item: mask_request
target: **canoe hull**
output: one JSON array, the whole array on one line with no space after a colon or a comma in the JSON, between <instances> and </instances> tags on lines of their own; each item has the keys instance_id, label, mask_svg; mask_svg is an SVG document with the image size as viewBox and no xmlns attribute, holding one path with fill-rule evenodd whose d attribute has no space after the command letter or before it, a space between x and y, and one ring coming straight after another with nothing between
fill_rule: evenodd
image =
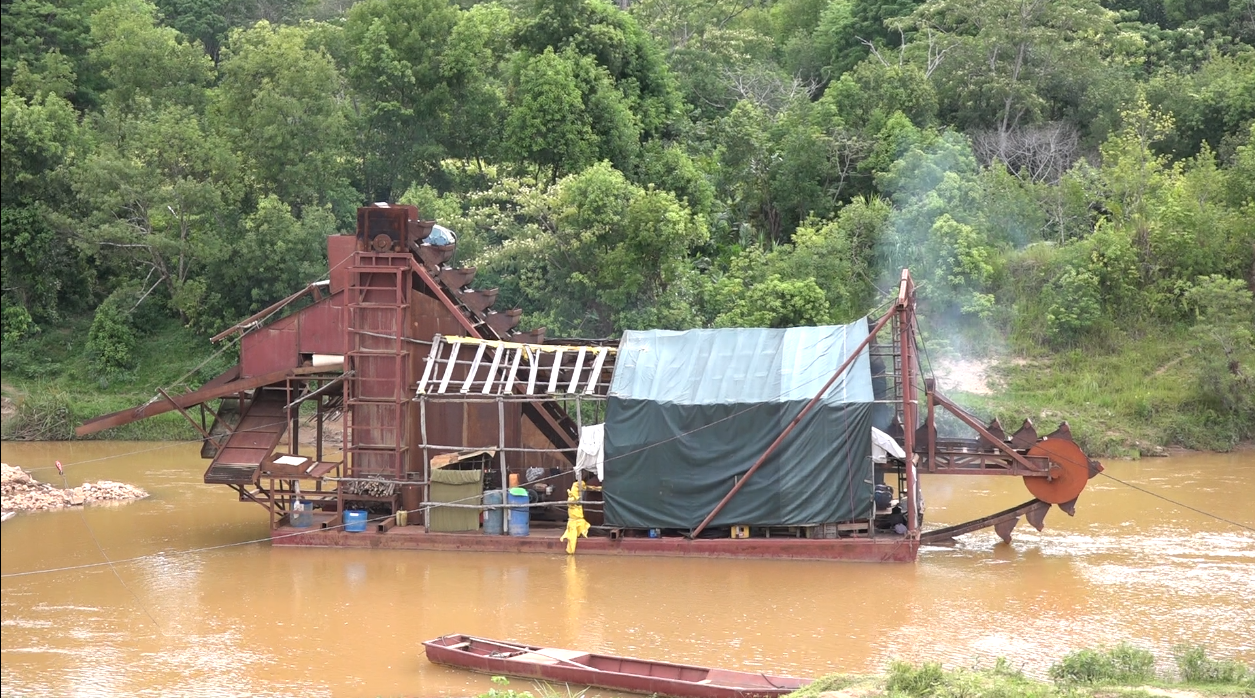
<instances>
[{"instance_id":1,"label":"canoe hull","mask_svg":"<svg viewBox=\"0 0 1255 698\"><path fill-rule=\"evenodd\" d=\"M461 635L450 635L423 643L430 662L486 674L508 676L551 682L593 686L609 690L683 698L769 698L786 695L809 683L808 679L781 677L572 651L506 643Z\"/></svg>"}]
</instances>

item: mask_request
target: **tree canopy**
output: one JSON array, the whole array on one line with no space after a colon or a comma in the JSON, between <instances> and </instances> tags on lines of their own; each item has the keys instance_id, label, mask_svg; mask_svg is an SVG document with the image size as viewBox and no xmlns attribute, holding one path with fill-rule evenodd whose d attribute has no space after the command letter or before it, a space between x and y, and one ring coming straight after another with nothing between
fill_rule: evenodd
<instances>
[{"instance_id":1,"label":"tree canopy","mask_svg":"<svg viewBox=\"0 0 1255 698\"><path fill-rule=\"evenodd\" d=\"M630 328L800 324L849 321L868 311L904 265L920 280L923 309L955 346L1004 345L1025 353L1113 346L1154 326L1198 334L1201 349L1227 358L1198 364L1215 396L1198 404L1253 423L1250 294L1255 282L1255 16L1251 3L1138 0L522 0L517 1L379 0L339 3L148 0L16 0L3 4L3 84L3 312L5 345L76 315L99 316L92 349L103 365L123 366L143 313L161 314L207 334L286 295L325 272L322 236L350 229L355 206L378 200L409 200L459 233L459 261L479 265L481 282L500 286L500 303L522 305L525 326L545 325L555 335L611 335Z\"/></svg>"}]
</instances>

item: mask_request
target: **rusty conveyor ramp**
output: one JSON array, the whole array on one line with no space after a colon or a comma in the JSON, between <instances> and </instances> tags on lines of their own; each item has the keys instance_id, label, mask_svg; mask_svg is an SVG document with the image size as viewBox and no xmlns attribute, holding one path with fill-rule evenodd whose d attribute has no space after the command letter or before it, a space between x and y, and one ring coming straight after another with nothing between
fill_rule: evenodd
<instances>
[{"instance_id":1,"label":"rusty conveyor ramp","mask_svg":"<svg viewBox=\"0 0 1255 698\"><path fill-rule=\"evenodd\" d=\"M286 398L288 393L279 389L258 388L245 409L242 417L215 456L204 476L204 483L211 484L249 485L256 480L258 467L275 449L287 429Z\"/></svg>"},{"instance_id":2,"label":"rusty conveyor ramp","mask_svg":"<svg viewBox=\"0 0 1255 698\"><path fill-rule=\"evenodd\" d=\"M1036 530L1041 531L1044 524L1044 518L1051 505L1038 499L1033 499L1024 503L985 517L964 523L921 533L920 543L926 545L946 545L952 543L955 537L987 528L992 526L1003 542L1010 543L1012 531L1022 515Z\"/></svg>"}]
</instances>

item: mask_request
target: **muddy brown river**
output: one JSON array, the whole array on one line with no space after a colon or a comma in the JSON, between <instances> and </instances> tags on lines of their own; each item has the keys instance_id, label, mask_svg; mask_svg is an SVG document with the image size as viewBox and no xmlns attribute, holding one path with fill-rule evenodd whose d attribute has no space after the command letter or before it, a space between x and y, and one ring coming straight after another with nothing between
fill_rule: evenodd
<instances>
[{"instance_id":1,"label":"muddy brown river","mask_svg":"<svg viewBox=\"0 0 1255 698\"><path fill-rule=\"evenodd\" d=\"M273 548L265 541L266 513L223 487L200 484L205 466L194 443L3 443L3 460L55 482L54 459L65 463L69 485L109 478L145 487L153 496L132 504L20 515L2 525L2 683L4 696L469 696L491 687L486 678L427 664L419 641L452 632L763 672L800 675L875 671L893 658L939 660L954 666L986 665L1003 655L1037 676L1071 648L1127 640L1163 655L1177 642L1205 643L1220 653L1255 663L1255 535L1101 477L1090 483L1073 519L1052 510L1041 534L1022 523L1009 547L989 532L971 535L954 548L925 548L916 564L889 564L577 557L550 555ZM1110 475L1249 526L1255 524L1255 451L1229 455L1204 455L1107 463ZM1023 483L1013 478L953 477L924 479L928 524L957 523L1027 500ZM12 575L101 562L102 550L118 565Z\"/></svg>"}]
</instances>

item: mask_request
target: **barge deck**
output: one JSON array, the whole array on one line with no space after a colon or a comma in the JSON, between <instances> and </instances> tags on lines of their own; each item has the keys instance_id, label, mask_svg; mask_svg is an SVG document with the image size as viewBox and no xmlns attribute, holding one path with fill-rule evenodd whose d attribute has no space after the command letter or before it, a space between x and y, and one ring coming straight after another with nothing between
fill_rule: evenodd
<instances>
[{"instance_id":1,"label":"barge deck","mask_svg":"<svg viewBox=\"0 0 1255 698\"><path fill-rule=\"evenodd\" d=\"M738 558L857 561L864 562L908 562L915 559L919 542L908 537L878 532L877 537L825 539L788 538L784 537L736 539L729 538L689 539L681 537L624 537L592 536L580 539L576 555L614 555L719 558ZM428 533L419 526L396 526L382 532L376 525L363 532L348 532L332 526L323 528L317 523L311 528L280 526L272 530L272 543L277 546L358 548L404 550L515 552L565 555L566 545L560 538L563 529L533 528L529 536L488 535L478 532L454 533Z\"/></svg>"}]
</instances>

